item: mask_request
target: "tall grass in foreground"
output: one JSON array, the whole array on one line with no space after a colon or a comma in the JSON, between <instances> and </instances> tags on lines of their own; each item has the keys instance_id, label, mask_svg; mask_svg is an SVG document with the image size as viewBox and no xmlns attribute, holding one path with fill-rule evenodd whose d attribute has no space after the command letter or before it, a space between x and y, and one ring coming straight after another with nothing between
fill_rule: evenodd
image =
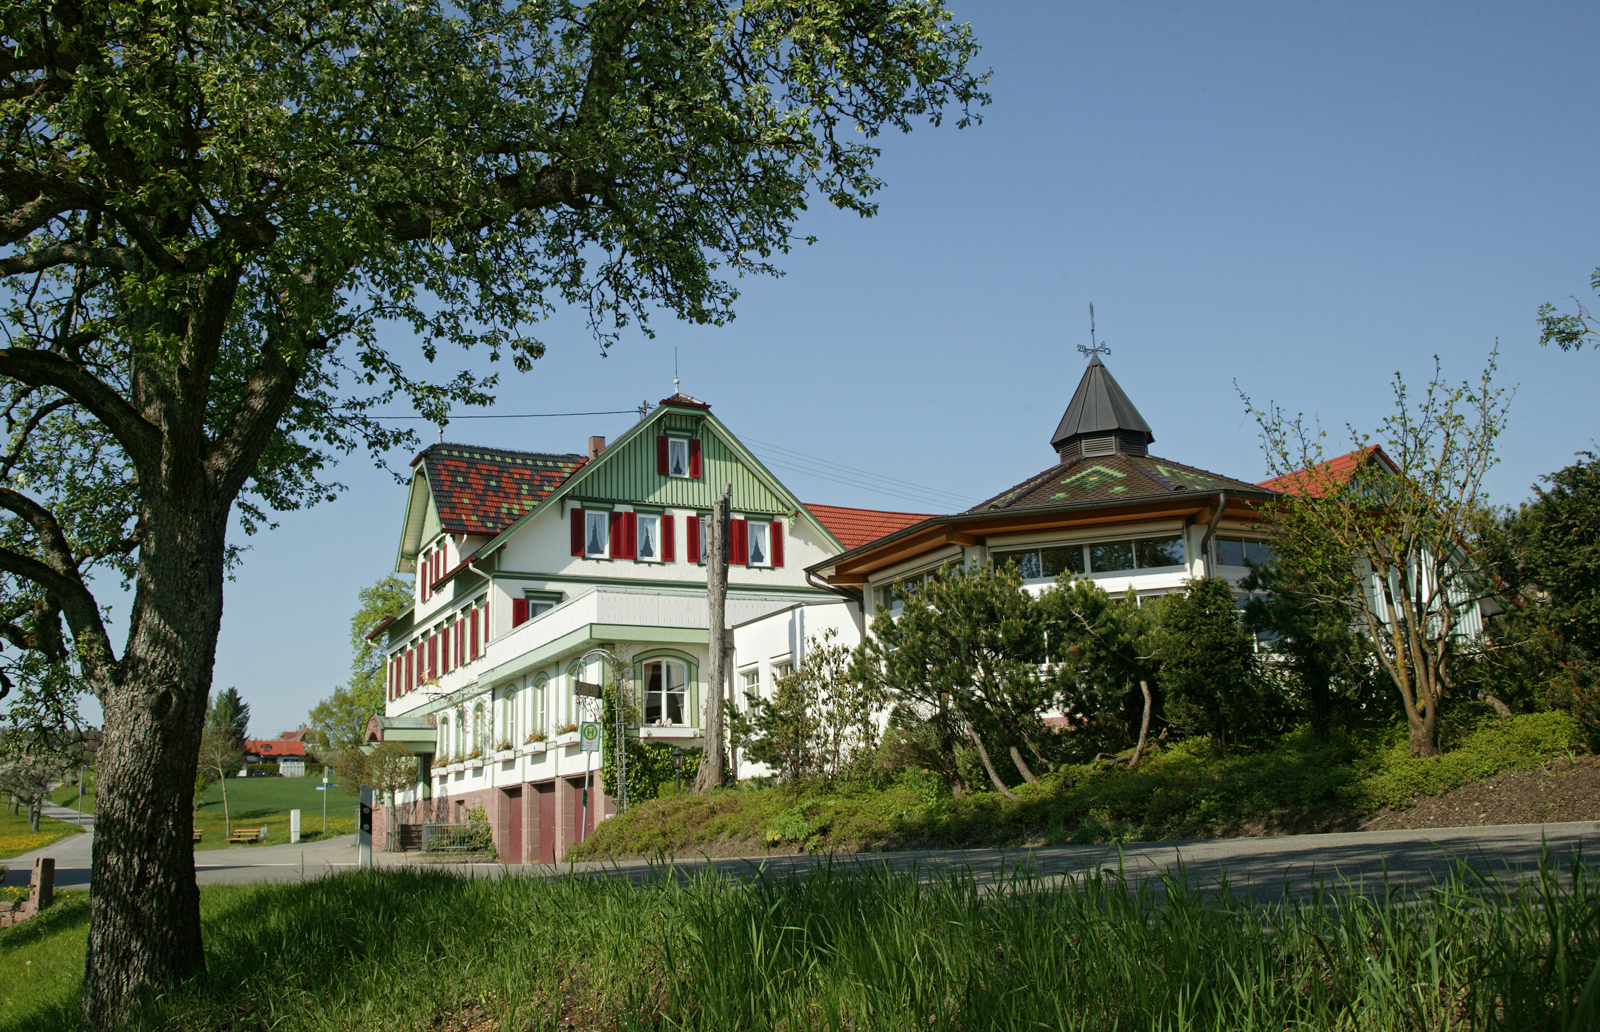
<instances>
[{"instance_id":1,"label":"tall grass in foreground","mask_svg":"<svg viewBox=\"0 0 1600 1032\"><path fill-rule=\"evenodd\" d=\"M398 871L341 876L300 885L207 888L204 898L210 977L155 1002L143 1024L162 1029L386 1030L665 1029L1089 1029L1148 1030L1423 1029L1586 1029L1599 1027L1600 896L1581 864L1566 879L1553 863L1524 884L1485 882L1465 871L1432 890L1371 899L1349 891L1324 891L1259 905L1222 889L1203 893L1176 881L1135 887L1111 876L1048 885L1020 873L990 885L965 876L919 878L878 868L823 867L807 878L656 880L642 887L600 878L465 880L447 874ZM31 1018L31 1029L72 1028L73 1000Z\"/></svg>"}]
</instances>

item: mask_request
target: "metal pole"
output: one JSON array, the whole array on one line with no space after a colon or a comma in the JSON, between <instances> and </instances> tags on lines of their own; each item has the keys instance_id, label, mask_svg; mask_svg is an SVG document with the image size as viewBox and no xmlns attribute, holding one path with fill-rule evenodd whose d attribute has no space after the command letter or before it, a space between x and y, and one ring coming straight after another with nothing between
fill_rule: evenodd
<instances>
[{"instance_id":1,"label":"metal pole","mask_svg":"<svg viewBox=\"0 0 1600 1032\"><path fill-rule=\"evenodd\" d=\"M83 813L82 809L83 793L84 766L80 765L80 775L78 785L79 790L78 795L78 818L77 823L81 827L83 823Z\"/></svg>"},{"instance_id":2,"label":"metal pole","mask_svg":"<svg viewBox=\"0 0 1600 1032\"><path fill-rule=\"evenodd\" d=\"M372 848L371 819L373 799L373 788L362 783L359 787L359 799L357 836L359 869L365 870L372 868Z\"/></svg>"},{"instance_id":3,"label":"metal pole","mask_svg":"<svg viewBox=\"0 0 1600 1032\"><path fill-rule=\"evenodd\" d=\"M589 821L589 801L592 788L592 781L593 763L589 758L590 754L586 754L586 782L584 792L584 800L582 826L580 830L580 843L586 839Z\"/></svg>"},{"instance_id":4,"label":"metal pole","mask_svg":"<svg viewBox=\"0 0 1600 1032\"><path fill-rule=\"evenodd\" d=\"M325 770L322 777L323 789L323 825L322 830L325 836L327 829L327 798L329 781Z\"/></svg>"}]
</instances>

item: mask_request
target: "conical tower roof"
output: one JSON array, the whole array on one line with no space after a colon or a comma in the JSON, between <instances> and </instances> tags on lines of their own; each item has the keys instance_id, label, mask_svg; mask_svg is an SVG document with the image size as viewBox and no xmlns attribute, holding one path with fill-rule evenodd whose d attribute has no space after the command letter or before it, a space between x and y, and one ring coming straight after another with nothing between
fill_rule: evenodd
<instances>
[{"instance_id":1,"label":"conical tower roof","mask_svg":"<svg viewBox=\"0 0 1600 1032\"><path fill-rule=\"evenodd\" d=\"M1141 438L1146 445L1153 440L1153 433L1136 408L1095 353L1091 355L1089 363L1051 441L1052 445L1058 452L1086 436L1128 435Z\"/></svg>"}]
</instances>

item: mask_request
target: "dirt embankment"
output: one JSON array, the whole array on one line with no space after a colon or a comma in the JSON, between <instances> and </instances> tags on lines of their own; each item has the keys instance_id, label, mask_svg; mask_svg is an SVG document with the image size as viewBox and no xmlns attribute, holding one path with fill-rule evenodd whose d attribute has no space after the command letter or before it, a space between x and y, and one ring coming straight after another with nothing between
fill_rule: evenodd
<instances>
[{"instance_id":1,"label":"dirt embankment","mask_svg":"<svg viewBox=\"0 0 1600 1032\"><path fill-rule=\"evenodd\" d=\"M1439 796L1418 798L1410 807L1382 811L1360 823L1362 830L1395 830L1579 821L1600 821L1600 762L1591 756L1577 758L1575 762L1563 759L1536 770L1505 774L1480 782L1469 783Z\"/></svg>"}]
</instances>

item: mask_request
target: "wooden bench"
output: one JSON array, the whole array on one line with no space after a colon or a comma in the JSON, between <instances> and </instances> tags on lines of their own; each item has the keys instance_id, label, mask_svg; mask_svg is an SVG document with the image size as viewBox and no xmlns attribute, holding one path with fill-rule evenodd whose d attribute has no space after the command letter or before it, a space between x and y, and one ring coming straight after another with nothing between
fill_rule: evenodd
<instances>
[{"instance_id":1,"label":"wooden bench","mask_svg":"<svg viewBox=\"0 0 1600 1032\"><path fill-rule=\"evenodd\" d=\"M260 831L256 829L250 830L237 830L226 840L231 844L243 844L252 843L258 841L260 837Z\"/></svg>"},{"instance_id":2,"label":"wooden bench","mask_svg":"<svg viewBox=\"0 0 1600 1032\"><path fill-rule=\"evenodd\" d=\"M203 829L195 829L193 832L193 842L198 843L202 841L203 833Z\"/></svg>"}]
</instances>

